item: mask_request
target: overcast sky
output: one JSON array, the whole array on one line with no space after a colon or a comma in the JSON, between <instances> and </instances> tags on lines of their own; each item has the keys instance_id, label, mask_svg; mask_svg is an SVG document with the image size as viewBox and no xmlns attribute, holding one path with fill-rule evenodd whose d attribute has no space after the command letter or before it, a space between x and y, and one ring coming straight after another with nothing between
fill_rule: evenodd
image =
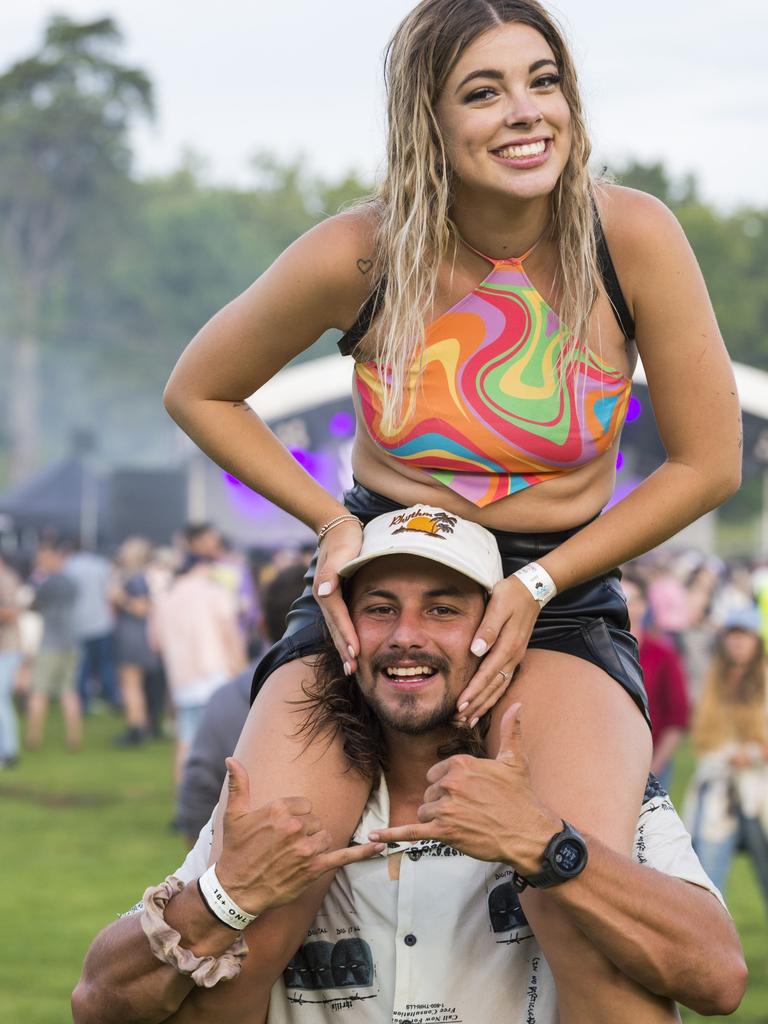
<instances>
[{"instance_id":1,"label":"overcast sky","mask_svg":"<svg viewBox=\"0 0 768 1024\"><path fill-rule=\"evenodd\" d=\"M36 49L46 19L53 10L81 19L112 14L127 37L124 57L147 70L156 87L158 118L152 127L136 132L139 171L166 171L177 165L185 146L204 156L215 181L248 182L248 156L264 148L287 158L302 154L310 169L334 176L352 167L369 176L377 171L383 151L381 51L401 16L414 5L410 0L217 0L113 0L104 4L83 0L25 0L24 4L6 0L0 11L0 68ZM551 7L564 23L576 55L596 153L611 166L631 155L643 160L663 160L675 175L695 171L705 197L726 208L743 203L768 206L768 4L763 0L646 0L641 5L603 0L562 0Z\"/></svg>"}]
</instances>

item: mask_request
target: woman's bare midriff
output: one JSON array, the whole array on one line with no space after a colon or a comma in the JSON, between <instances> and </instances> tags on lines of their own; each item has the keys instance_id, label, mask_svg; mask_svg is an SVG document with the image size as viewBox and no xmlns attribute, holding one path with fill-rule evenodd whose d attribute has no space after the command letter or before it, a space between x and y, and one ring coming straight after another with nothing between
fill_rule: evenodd
<instances>
[{"instance_id":1,"label":"woman's bare midriff","mask_svg":"<svg viewBox=\"0 0 768 1024\"><path fill-rule=\"evenodd\" d=\"M387 497L404 507L420 503L439 507L490 528L514 532L552 532L569 529L583 524L599 513L611 497L615 479L616 449L612 448L588 464L553 479L535 485L481 508L473 504L423 471L395 459L375 446L358 414L358 426L352 454L352 466L355 479L368 489Z\"/></svg>"}]
</instances>

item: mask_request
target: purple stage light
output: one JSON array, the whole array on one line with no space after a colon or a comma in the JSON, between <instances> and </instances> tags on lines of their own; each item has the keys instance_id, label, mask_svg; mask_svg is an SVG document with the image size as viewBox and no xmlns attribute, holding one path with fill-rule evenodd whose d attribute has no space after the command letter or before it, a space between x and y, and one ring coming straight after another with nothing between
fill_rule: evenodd
<instances>
[{"instance_id":1,"label":"purple stage light","mask_svg":"<svg viewBox=\"0 0 768 1024\"><path fill-rule=\"evenodd\" d=\"M620 450L617 455L616 464L616 468L617 472L620 472L623 466L624 462L624 455Z\"/></svg>"},{"instance_id":2,"label":"purple stage light","mask_svg":"<svg viewBox=\"0 0 768 1024\"><path fill-rule=\"evenodd\" d=\"M328 427L330 434L334 437L341 439L349 437L354 433L355 425L354 417L348 410L340 410L332 415L328 423Z\"/></svg>"},{"instance_id":3,"label":"purple stage light","mask_svg":"<svg viewBox=\"0 0 768 1024\"><path fill-rule=\"evenodd\" d=\"M291 448L290 453L299 464L304 469L311 475L316 478L317 474L317 460L313 453L299 448Z\"/></svg>"},{"instance_id":4,"label":"purple stage light","mask_svg":"<svg viewBox=\"0 0 768 1024\"><path fill-rule=\"evenodd\" d=\"M638 396L632 395L629 400L626 418L626 422L629 423L639 418L642 412L642 404Z\"/></svg>"},{"instance_id":5,"label":"purple stage light","mask_svg":"<svg viewBox=\"0 0 768 1024\"><path fill-rule=\"evenodd\" d=\"M239 516L246 519L254 519L261 518L269 506L269 501L254 491L232 474L222 470L221 476L225 484L229 507Z\"/></svg>"}]
</instances>

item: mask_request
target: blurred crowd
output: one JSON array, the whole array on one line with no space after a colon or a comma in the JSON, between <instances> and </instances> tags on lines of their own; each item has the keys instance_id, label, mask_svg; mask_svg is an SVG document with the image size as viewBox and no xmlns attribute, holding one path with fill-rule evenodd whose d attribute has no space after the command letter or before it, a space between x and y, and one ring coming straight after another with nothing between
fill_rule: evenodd
<instances>
[{"instance_id":1,"label":"blurred crowd","mask_svg":"<svg viewBox=\"0 0 768 1024\"><path fill-rule=\"evenodd\" d=\"M83 742L83 723L92 714L110 711L121 721L113 741L117 746L140 749L157 738L173 737L177 802L174 824L193 843L217 799L225 773L224 758L232 753L248 711L252 668L264 650L282 634L288 609L301 590L312 549L238 551L210 523L189 524L168 547L155 547L142 537L126 538L112 559L45 535L27 561L0 553L0 769L12 768L20 758L20 731L30 754L43 743L50 700L59 701L68 748L76 752ZM622 584L640 653L653 725L653 771L668 790L678 747L687 736L697 762L684 801L684 815L705 868L718 886L724 889L733 855L741 848L749 854L768 909L768 699L765 650L768 639L768 564L732 563L690 551L676 552L657 551L624 567Z\"/></svg>"},{"instance_id":2,"label":"blurred crowd","mask_svg":"<svg viewBox=\"0 0 768 1024\"><path fill-rule=\"evenodd\" d=\"M56 537L43 535L34 552L25 558L0 553L0 767L11 768L20 758L22 719L25 747L31 751L43 744L50 700L60 702L67 746L75 752L83 742L83 720L93 713L112 711L122 719L122 730L114 739L115 746L139 747L168 733L175 737L177 779L205 704L215 692L259 656L272 635L281 633L288 607L300 590L310 554L304 550L242 552L232 548L212 524L187 525L168 547L155 547L143 537L127 537L111 559Z\"/></svg>"}]
</instances>

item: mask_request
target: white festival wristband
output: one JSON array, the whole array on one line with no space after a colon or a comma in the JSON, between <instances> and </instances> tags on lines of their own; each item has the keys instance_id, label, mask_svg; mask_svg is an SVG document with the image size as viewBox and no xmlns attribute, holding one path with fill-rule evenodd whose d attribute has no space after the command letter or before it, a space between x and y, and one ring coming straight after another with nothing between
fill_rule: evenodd
<instances>
[{"instance_id":1,"label":"white festival wristband","mask_svg":"<svg viewBox=\"0 0 768 1024\"><path fill-rule=\"evenodd\" d=\"M542 609L557 593L557 588L552 578L543 567L536 562L531 562L513 573L526 588Z\"/></svg>"},{"instance_id":2,"label":"white festival wristband","mask_svg":"<svg viewBox=\"0 0 768 1024\"><path fill-rule=\"evenodd\" d=\"M214 915L225 924L237 930L242 930L252 923L258 915L251 914L241 908L229 895L221 884L215 872L215 864L212 864L198 880L200 892L205 902Z\"/></svg>"}]
</instances>

